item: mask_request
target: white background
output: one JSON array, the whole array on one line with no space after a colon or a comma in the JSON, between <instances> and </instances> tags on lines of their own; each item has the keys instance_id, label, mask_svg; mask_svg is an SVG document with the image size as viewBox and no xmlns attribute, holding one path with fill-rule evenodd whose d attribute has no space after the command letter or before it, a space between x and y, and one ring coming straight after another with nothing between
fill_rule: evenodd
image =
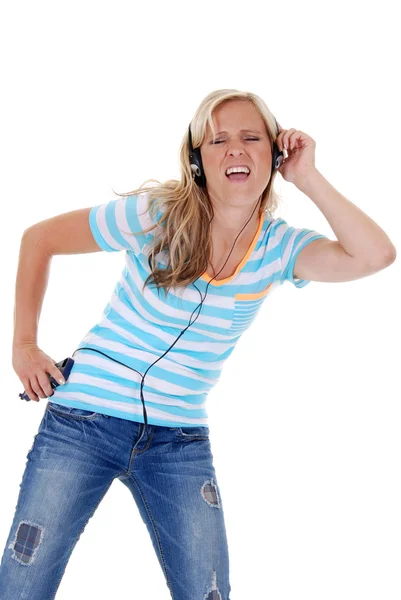
<instances>
[{"instance_id":1,"label":"white background","mask_svg":"<svg viewBox=\"0 0 401 600\"><path fill-rule=\"evenodd\" d=\"M139 186L147 177L162 180L179 177L178 146L199 103L212 90L231 87L260 94L284 129L299 128L316 140L316 166L335 187L381 226L400 252L400 156L399 29L393 2L280 3L184 2L152 3L83 1L55 2L4 2L1 11L1 203L2 225L1 399L0 446L2 489L0 538L3 548L11 525L27 456L47 402L22 402L17 395L24 389L11 364L15 280L21 234L32 224L58 214L103 203ZM400 297L400 258L391 266L369 277L346 283L312 283L298 290L287 281L264 305L252 327L243 335L208 402L212 449L225 512L230 554L231 600L254 598L274 600L399 600L401 593L400 387L399 383ZM149 537L131 494L117 479L88 524L69 561L56 600L92 598L170 598ZM123 253L102 253L54 256L40 321L38 343L56 361L71 355L83 335L99 319L124 265ZM312 228L336 240L329 223L311 200L279 175L276 188L283 198L279 213L292 226Z\"/></svg>"}]
</instances>

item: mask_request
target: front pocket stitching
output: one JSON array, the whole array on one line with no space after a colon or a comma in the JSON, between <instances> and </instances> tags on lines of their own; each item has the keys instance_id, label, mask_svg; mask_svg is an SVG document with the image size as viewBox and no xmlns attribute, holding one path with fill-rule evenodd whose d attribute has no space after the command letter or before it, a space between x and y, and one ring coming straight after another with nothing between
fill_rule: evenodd
<instances>
[{"instance_id":1,"label":"front pocket stitching","mask_svg":"<svg viewBox=\"0 0 401 600\"><path fill-rule=\"evenodd\" d=\"M189 438L204 439L208 439L208 434L196 433L192 433L194 434L183 432L181 428L177 428L178 430L177 432L179 436L181 436L184 438Z\"/></svg>"},{"instance_id":2,"label":"front pocket stitching","mask_svg":"<svg viewBox=\"0 0 401 600\"><path fill-rule=\"evenodd\" d=\"M89 420L93 419L100 415L101 414L95 412L91 415L86 416L84 415L76 415L58 410L52 406L48 403L46 409L57 414L61 416L75 418L73 419Z\"/></svg>"}]
</instances>

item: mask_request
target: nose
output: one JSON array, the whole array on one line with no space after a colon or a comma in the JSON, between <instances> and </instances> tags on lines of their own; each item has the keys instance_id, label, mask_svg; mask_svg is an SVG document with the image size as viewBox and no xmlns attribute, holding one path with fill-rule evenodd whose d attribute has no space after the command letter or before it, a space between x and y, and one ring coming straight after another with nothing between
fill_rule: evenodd
<instances>
[{"instance_id":1,"label":"nose","mask_svg":"<svg viewBox=\"0 0 401 600\"><path fill-rule=\"evenodd\" d=\"M229 149L229 154L235 156L239 156L243 154L244 154L244 150L239 147L240 146L236 146Z\"/></svg>"}]
</instances>

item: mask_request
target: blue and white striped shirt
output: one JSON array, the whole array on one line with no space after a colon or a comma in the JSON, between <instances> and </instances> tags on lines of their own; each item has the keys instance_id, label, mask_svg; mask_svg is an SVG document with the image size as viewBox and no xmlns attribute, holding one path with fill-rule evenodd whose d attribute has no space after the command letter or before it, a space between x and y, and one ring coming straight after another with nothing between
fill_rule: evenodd
<instances>
[{"instance_id":1,"label":"blue and white striped shirt","mask_svg":"<svg viewBox=\"0 0 401 600\"><path fill-rule=\"evenodd\" d=\"M157 290L156 285L141 287L150 273L148 258L151 243L159 227L145 234L131 235L153 224L148 210L149 193L143 192L92 207L89 218L90 228L99 247L105 251L125 251L125 266L99 321L89 330L77 347L90 346L121 362L124 366L90 349L74 353L75 363L66 384L57 387L49 399L57 403L144 423L143 408L140 396L141 376L134 369L143 374L171 345L191 320L192 324L165 356L149 369L144 379L143 394L149 424L176 427L206 426L208 422L206 403L208 393L219 380L224 362L229 357L241 335L253 322L263 302L286 280L298 287L304 287L310 281L293 279L293 270L296 258L303 247L315 239L327 237L310 229L290 227L282 218L273 219L263 212L254 238L247 252L231 277L210 283L199 316L191 315L202 299L193 284L184 288L171 288L167 298L164 289ZM203 298L210 278L205 272L195 283ZM159 253L156 258L160 267L166 264L165 256Z\"/></svg>"}]
</instances>

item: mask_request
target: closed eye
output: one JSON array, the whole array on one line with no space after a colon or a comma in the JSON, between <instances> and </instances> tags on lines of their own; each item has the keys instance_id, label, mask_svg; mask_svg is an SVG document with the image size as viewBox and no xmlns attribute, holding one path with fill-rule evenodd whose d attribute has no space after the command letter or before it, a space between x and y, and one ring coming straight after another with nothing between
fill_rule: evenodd
<instances>
[{"instance_id":1,"label":"closed eye","mask_svg":"<svg viewBox=\"0 0 401 600\"><path fill-rule=\"evenodd\" d=\"M247 138L248 141L257 141L260 139L258 138ZM214 143L214 144L218 144L224 142L224 140L220 140L215 142ZM212 143L213 145L213 142L211 142Z\"/></svg>"}]
</instances>

